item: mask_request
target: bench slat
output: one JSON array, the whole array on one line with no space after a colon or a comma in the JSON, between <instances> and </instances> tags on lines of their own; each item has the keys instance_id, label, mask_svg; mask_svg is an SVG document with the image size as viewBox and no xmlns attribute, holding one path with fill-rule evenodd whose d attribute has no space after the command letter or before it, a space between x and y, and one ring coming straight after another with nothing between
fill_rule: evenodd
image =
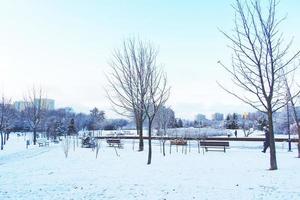
<instances>
[{"instance_id":1,"label":"bench slat","mask_svg":"<svg viewBox=\"0 0 300 200\"><path fill-rule=\"evenodd\" d=\"M200 146L229 146L229 142L217 142L213 141L215 142L209 142L203 141L201 142L200 140Z\"/></svg>"},{"instance_id":2,"label":"bench slat","mask_svg":"<svg viewBox=\"0 0 300 200\"><path fill-rule=\"evenodd\" d=\"M110 147L114 147L116 144L118 147L119 148L123 147L122 146L121 140L119 139L107 139L106 141L109 145Z\"/></svg>"},{"instance_id":3,"label":"bench slat","mask_svg":"<svg viewBox=\"0 0 300 200\"><path fill-rule=\"evenodd\" d=\"M106 139L107 143L111 143L118 144L122 142L118 139L107 139L107 141Z\"/></svg>"}]
</instances>

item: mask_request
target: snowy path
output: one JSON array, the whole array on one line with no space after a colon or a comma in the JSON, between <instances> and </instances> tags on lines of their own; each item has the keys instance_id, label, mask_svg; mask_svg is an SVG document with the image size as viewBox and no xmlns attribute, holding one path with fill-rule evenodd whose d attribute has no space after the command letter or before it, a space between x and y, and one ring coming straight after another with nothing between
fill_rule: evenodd
<instances>
[{"instance_id":1,"label":"snowy path","mask_svg":"<svg viewBox=\"0 0 300 200\"><path fill-rule=\"evenodd\" d=\"M48 149L39 148L41 149L31 149L22 151L9 154L8 155L4 155L0 157L0 165L7 164L9 164L9 162L17 162L24 159L27 159L35 157L47 152L51 149L48 148Z\"/></svg>"},{"instance_id":2,"label":"snowy path","mask_svg":"<svg viewBox=\"0 0 300 200\"><path fill-rule=\"evenodd\" d=\"M120 157L116 156L114 149L107 147L102 143L105 147L100 149L98 160L95 157L95 153L88 149L76 148L74 152L71 148L69 157L65 159L61 145L52 145L48 147L32 147L27 150L23 147L16 152L0 154L0 185L0 199L33 199L66 199L71 200L84 199L88 200L99 199L147 199L151 200L162 199L179 200L200 199L250 199L281 199L300 199L300 172L300 160L295 158L295 151L287 154L286 149L278 149L278 164L280 169L276 171L268 171L268 154L261 153L259 147L255 148L256 144L249 148L236 148L235 145L240 146L245 144L235 144L226 153L218 152L209 152L205 154L198 154L196 148L192 148L190 153L182 154L180 147L178 154L174 147L170 156L168 147L166 158L160 154L158 146L154 147L153 162L150 166L146 166L147 152L134 152L130 143L125 144L125 148L118 151Z\"/></svg>"}]
</instances>

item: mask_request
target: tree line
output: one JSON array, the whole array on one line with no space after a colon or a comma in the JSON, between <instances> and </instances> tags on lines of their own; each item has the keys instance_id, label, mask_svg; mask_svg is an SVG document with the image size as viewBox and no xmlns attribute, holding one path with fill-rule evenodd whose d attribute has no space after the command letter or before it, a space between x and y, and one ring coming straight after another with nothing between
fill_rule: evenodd
<instances>
[{"instance_id":1,"label":"tree line","mask_svg":"<svg viewBox=\"0 0 300 200\"><path fill-rule=\"evenodd\" d=\"M58 137L70 134L70 125L74 124L73 132L77 132L83 130L91 131L100 130L113 130L120 129L128 124L130 122L125 119L106 119L105 112L96 108L91 109L89 114L75 112L70 108L62 108L51 110L44 106L42 99L45 98L41 89L33 89L30 91L31 97L26 99L24 109L17 110L14 106L11 100L2 96L0 103L0 126L1 146L1 150L3 150L4 146L9 138L10 132L33 132L33 136L32 141L35 146L38 134L42 134L43 137L54 140Z\"/></svg>"}]
</instances>

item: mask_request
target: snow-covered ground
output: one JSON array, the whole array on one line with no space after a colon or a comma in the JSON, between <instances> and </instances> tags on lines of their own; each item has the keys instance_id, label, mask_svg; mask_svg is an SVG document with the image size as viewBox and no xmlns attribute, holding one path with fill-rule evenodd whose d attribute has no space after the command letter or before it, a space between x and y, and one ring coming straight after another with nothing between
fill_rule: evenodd
<instances>
[{"instance_id":1,"label":"snow-covered ground","mask_svg":"<svg viewBox=\"0 0 300 200\"><path fill-rule=\"evenodd\" d=\"M279 199L300 199L300 159L296 158L296 149L293 143L293 152L287 152L287 145L283 143L277 143L277 156L279 171L269 171L269 155L261 153L262 144L253 142L230 142L231 147L226 153L216 152L199 153L196 144L192 144L192 148L187 150L187 154L183 153L181 147L176 152L176 147L172 147L172 154L169 154L169 148L167 144L167 153L165 157L160 153L160 148L157 142L154 144L152 165L146 165L147 157L147 144L145 152L137 152L137 140L134 151L132 141L126 142L123 149L117 149L119 156L117 156L114 148L109 148L103 141L97 160L94 152L90 149L76 148L74 152L71 147L69 157L65 158L61 144L50 144L50 147L43 147L31 146L26 150L24 137L11 136L4 151L0 151L0 199L22 199L26 200L43 199L88 199L102 200L111 199L148 199L152 200L161 199L175 200L204 199L229 199L266 199L270 200Z\"/></svg>"}]
</instances>

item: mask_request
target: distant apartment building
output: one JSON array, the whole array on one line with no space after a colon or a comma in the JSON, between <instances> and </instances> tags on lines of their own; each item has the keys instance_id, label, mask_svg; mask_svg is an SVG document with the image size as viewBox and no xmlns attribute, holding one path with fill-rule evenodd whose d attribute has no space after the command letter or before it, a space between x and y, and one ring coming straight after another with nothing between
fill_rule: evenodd
<instances>
[{"instance_id":1,"label":"distant apartment building","mask_svg":"<svg viewBox=\"0 0 300 200\"><path fill-rule=\"evenodd\" d=\"M44 98L42 99L34 99L34 105L37 106L40 104L42 109L53 110L55 109L55 101L52 99L48 99ZM14 103L14 107L17 111L21 111L25 110L26 106L29 105L30 105L30 103L25 101L17 101L15 102Z\"/></svg>"},{"instance_id":2,"label":"distant apartment building","mask_svg":"<svg viewBox=\"0 0 300 200\"><path fill-rule=\"evenodd\" d=\"M216 121L220 121L224 120L224 115L221 113L216 113L212 114L212 120Z\"/></svg>"},{"instance_id":3,"label":"distant apartment building","mask_svg":"<svg viewBox=\"0 0 300 200\"><path fill-rule=\"evenodd\" d=\"M18 101L14 102L14 107L17 111L21 112L20 111L26 110L25 109L27 102L23 101Z\"/></svg>"},{"instance_id":4,"label":"distant apartment building","mask_svg":"<svg viewBox=\"0 0 300 200\"><path fill-rule=\"evenodd\" d=\"M44 98L40 99L34 99L34 103L37 107L39 104L40 103L42 109L50 110L54 110L55 108L55 101L53 99L49 99Z\"/></svg>"},{"instance_id":5,"label":"distant apartment building","mask_svg":"<svg viewBox=\"0 0 300 200\"><path fill-rule=\"evenodd\" d=\"M200 122L207 120L205 115L201 114L197 114L195 118L195 121Z\"/></svg>"},{"instance_id":6,"label":"distant apartment building","mask_svg":"<svg viewBox=\"0 0 300 200\"><path fill-rule=\"evenodd\" d=\"M197 114L195 118L195 120L197 124L194 124L195 127L195 125L199 127L207 126L209 124L209 120L205 118L207 117L206 116L202 114Z\"/></svg>"}]
</instances>

